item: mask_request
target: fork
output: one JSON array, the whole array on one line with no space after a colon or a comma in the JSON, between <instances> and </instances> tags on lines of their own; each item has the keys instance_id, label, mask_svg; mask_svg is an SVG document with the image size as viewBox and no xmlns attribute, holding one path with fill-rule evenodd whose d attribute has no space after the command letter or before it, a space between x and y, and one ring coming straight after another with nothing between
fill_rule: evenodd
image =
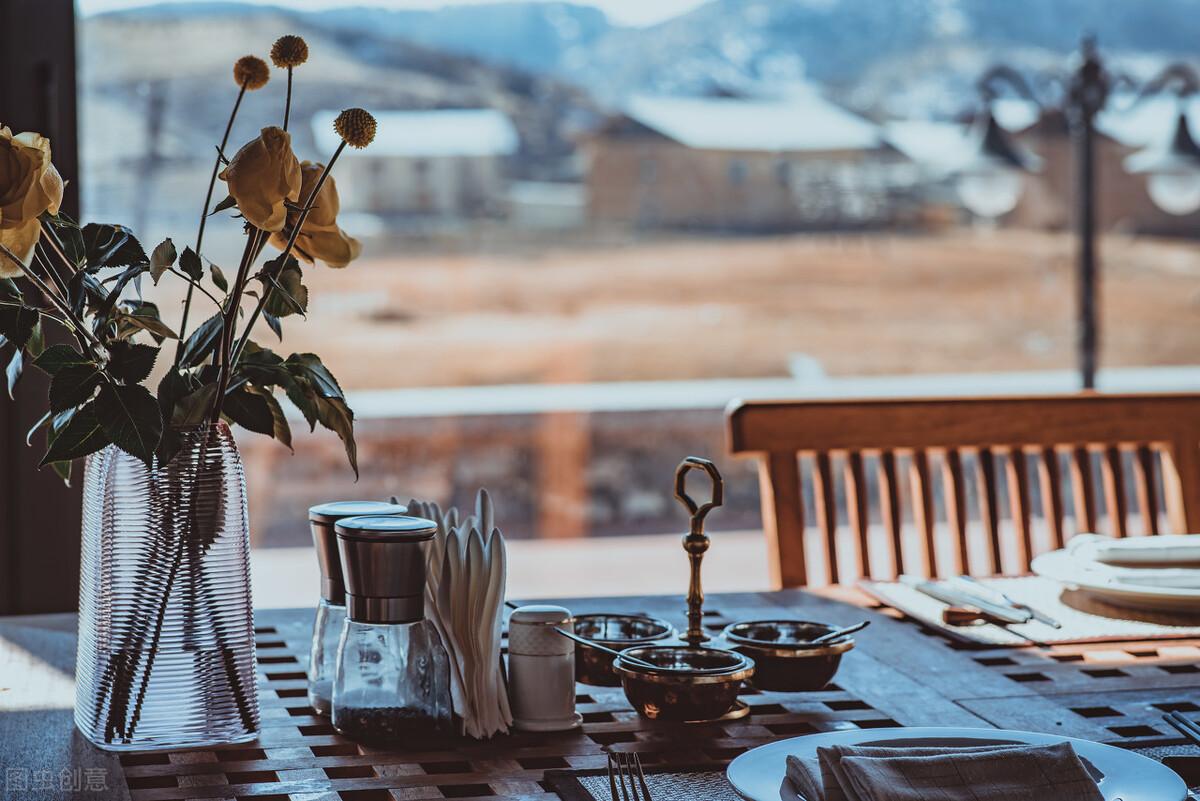
<instances>
[{"instance_id":1,"label":"fork","mask_svg":"<svg viewBox=\"0 0 1200 801\"><path fill-rule=\"evenodd\" d=\"M635 753L619 752L608 752L608 776L612 801L652 801L647 785L639 756Z\"/></svg>"}]
</instances>

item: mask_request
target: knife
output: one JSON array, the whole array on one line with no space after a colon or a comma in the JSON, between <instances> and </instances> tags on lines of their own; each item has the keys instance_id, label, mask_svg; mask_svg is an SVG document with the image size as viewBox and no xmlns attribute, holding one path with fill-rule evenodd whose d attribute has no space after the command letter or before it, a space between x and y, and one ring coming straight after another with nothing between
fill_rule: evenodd
<instances>
[{"instance_id":1,"label":"knife","mask_svg":"<svg viewBox=\"0 0 1200 801\"><path fill-rule=\"evenodd\" d=\"M983 597L992 599L999 604L1004 604L1014 609L1030 613L1032 619L1056 629L1062 628L1062 624L1051 616L1030 605L1017 601L998 589L990 586L969 575L961 575L954 578L958 581L968 583L970 588L964 588L968 593L981 595Z\"/></svg>"},{"instance_id":2,"label":"knife","mask_svg":"<svg viewBox=\"0 0 1200 801\"><path fill-rule=\"evenodd\" d=\"M1010 624L1021 624L1029 622L1033 617L1031 613L994 603L984 598L949 587L941 583L909 576L901 576L900 581L921 593L951 606L975 606L992 617Z\"/></svg>"}]
</instances>

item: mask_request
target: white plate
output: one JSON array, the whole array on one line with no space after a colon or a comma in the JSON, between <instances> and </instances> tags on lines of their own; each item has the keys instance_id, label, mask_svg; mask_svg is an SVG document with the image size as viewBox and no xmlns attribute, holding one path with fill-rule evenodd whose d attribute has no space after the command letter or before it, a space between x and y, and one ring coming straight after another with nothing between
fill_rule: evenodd
<instances>
[{"instance_id":1,"label":"white plate","mask_svg":"<svg viewBox=\"0 0 1200 801\"><path fill-rule=\"evenodd\" d=\"M1187 801L1187 788L1183 780L1170 769L1151 759L1123 749L1084 740L1030 732L968 728L915 727L888 729L856 729L809 735L775 742L751 750L736 758L727 768L726 776L740 796L751 801L797 801L798 795L786 778L786 755L815 756L818 747L837 745L866 745L900 747L946 747L997 744L1051 744L1069 741L1077 754L1104 775L1098 786L1107 801Z\"/></svg>"},{"instance_id":2,"label":"white plate","mask_svg":"<svg viewBox=\"0 0 1200 801\"><path fill-rule=\"evenodd\" d=\"M1031 568L1035 574L1084 590L1115 604L1132 608L1200 611L1200 590L1149 586L1124 583L1112 576L1106 576L1087 569L1087 554L1079 550L1072 552L1063 549L1039 555L1032 561Z\"/></svg>"}]
</instances>

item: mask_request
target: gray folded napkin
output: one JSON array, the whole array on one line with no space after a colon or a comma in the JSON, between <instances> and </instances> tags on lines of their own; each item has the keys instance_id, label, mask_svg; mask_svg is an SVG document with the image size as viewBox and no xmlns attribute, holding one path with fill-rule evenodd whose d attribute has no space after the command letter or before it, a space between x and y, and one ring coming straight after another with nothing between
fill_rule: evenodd
<instances>
[{"instance_id":1,"label":"gray folded napkin","mask_svg":"<svg viewBox=\"0 0 1200 801\"><path fill-rule=\"evenodd\" d=\"M1043 801L1051 797L1059 801L1104 801L1094 778L1068 742L1051 745L1004 745L954 748L898 748L839 746L818 749L817 757L787 756L787 776L804 801Z\"/></svg>"}]
</instances>

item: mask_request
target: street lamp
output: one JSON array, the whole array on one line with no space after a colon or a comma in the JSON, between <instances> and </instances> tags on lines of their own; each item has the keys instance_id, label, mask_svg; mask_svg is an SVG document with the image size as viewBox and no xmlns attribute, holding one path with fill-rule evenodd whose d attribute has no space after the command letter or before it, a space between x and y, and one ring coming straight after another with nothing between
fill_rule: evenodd
<instances>
[{"instance_id":1,"label":"street lamp","mask_svg":"<svg viewBox=\"0 0 1200 801\"><path fill-rule=\"evenodd\" d=\"M1063 88L1058 98L1039 97L1018 71L1003 65L991 68L977 83L986 108L976 126L975 155L958 173L958 192L969 210L987 217L996 217L1014 208L1020 191L1021 173L1036 171L1035 161L1018 147L996 123L990 107L1003 83L1043 110L1056 108L1064 115L1075 143L1078 318L1077 355L1083 389L1094 390L1098 346L1097 297L1095 119L1107 107L1114 85L1137 89L1137 82L1127 76L1110 74L1101 60L1092 37L1083 38L1078 64L1068 76L1048 76ZM1141 87L1136 100L1170 89L1180 98L1180 113L1173 133L1160 144L1131 155L1124 164L1130 172L1147 175L1147 190L1157 206L1172 214L1185 214L1200 208L1200 149L1188 130L1184 103L1200 88L1200 81L1188 66L1175 63Z\"/></svg>"}]
</instances>

